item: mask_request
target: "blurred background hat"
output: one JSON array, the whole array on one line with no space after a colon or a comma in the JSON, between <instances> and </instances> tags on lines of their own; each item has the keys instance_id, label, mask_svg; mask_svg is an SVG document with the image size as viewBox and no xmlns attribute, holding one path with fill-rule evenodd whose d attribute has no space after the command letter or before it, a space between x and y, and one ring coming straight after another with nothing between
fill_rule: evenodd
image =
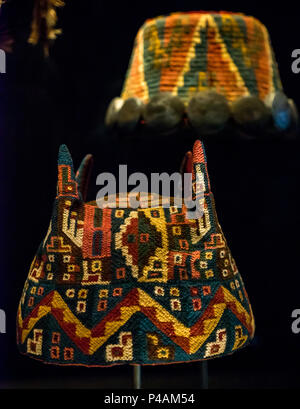
<instances>
[{"instance_id":1,"label":"blurred background hat","mask_svg":"<svg viewBox=\"0 0 300 409\"><path fill-rule=\"evenodd\" d=\"M199 11L201 12L176 13L147 20L137 33L121 96L113 99L108 107L105 122L108 127L132 132L136 127L141 125L160 132L178 129L179 125L189 125L202 135L217 133L225 128L228 124L232 124L242 131L267 131L272 134L293 130L297 127L297 111L293 102L284 93L277 65L267 29L262 23L255 18L240 13Z\"/></svg>"}]
</instances>

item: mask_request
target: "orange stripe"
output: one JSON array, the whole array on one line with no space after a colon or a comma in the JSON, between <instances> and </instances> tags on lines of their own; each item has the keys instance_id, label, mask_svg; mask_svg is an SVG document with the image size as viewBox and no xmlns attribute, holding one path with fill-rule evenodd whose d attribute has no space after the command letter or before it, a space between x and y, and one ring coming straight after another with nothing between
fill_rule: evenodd
<instances>
[{"instance_id":1,"label":"orange stripe","mask_svg":"<svg viewBox=\"0 0 300 409\"><path fill-rule=\"evenodd\" d=\"M140 29L137 35L136 40L136 44L133 53L134 53L131 65L130 70L127 74L127 77L123 89L122 94L122 98L126 99L130 97L137 97L144 101L147 99L148 93L146 88L146 84L144 80L144 71L143 52L141 52L143 45L143 29Z\"/></svg>"},{"instance_id":2,"label":"orange stripe","mask_svg":"<svg viewBox=\"0 0 300 409\"><path fill-rule=\"evenodd\" d=\"M238 72L233 71L229 60L230 56L223 53L222 47L217 36L217 28L210 26L207 27L207 68L209 83L209 87L215 87L217 92L223 93L231 102L239 96L244 95L246 91L244 84L239 84ZM234 66L237 70L235 64Z\"/></svg>"}]
</instances>

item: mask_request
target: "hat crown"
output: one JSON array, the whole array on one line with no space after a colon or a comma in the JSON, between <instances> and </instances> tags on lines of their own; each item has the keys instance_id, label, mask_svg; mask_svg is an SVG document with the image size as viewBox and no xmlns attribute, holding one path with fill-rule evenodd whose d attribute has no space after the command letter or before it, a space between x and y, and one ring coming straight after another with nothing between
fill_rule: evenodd
<instances>
[{"instance_id":1,"label":"hat crown","mask_svg":"<svg viewBox=\"0 0 300 409\"><path fill-rule=\"evenodd\" d=\"M277 91L282 89L277 66L267 30L264 25L255 18L238 13L222 12L191 12L187 13L174 13L168 16L161 16L146 21L137 34L122 93L122 98L138 97L145 102L158 93L167 91L179 96L185 101L189 100L193 94L203 90L212 89L224 95L229 101L233 101L242 96L254 95L265 101Z\"/></svg>"}]
</instances>

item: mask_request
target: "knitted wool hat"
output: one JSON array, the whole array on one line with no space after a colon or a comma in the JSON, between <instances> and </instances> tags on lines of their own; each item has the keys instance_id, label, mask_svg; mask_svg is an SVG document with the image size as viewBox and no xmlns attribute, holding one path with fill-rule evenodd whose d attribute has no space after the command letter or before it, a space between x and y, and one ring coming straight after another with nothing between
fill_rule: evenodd
<instances>
[{"instance_id":1,"label":"knitted wool hat","mask_svg":"<svg viewBox=\"0 0 300 409\"><path fill-rule=\"evenodd\" d=\"M49 363L67 365L106 366L116 364L157 364L204 360L229 354L248 344L254 334L254 318L245 288L218 221L208 175L203 143L197 140L192 153L188 152L185 158L185 170L193 175L194 192L200 190L203 195L195 196L203 205L204 212L199 219L188 219L186 205L166 207L161 205L145 208L99 208L95 202L85 202L91 155L85 157L75 176L71 157L65 145L61 146L59 154L57 194L48 231L31 265L20 302L17 317L17 344L22 353Z\"/></svg>"},{"instance_id":2,"label":"knitted wool hat","mask_svg":"<svg viewBox=\"0 0 300 409\"><path fill-rule=\"evenodd\" d=\"M168 16L162 16L146 21L137 34L121 97L113 99L107 111L106 123L109 127L116 126L130 130L141 123L146 123L151 129L166 130L175 127L184 119L201 133L214 133L224 128L229 120L250 130L267 126L279 131L287 130L295 125L297 113L292 101L284 95L277 66L266 27L256 19L239 13L219 12L191 12L187 13L174 13Z\"/></svg>"}]
</instances>

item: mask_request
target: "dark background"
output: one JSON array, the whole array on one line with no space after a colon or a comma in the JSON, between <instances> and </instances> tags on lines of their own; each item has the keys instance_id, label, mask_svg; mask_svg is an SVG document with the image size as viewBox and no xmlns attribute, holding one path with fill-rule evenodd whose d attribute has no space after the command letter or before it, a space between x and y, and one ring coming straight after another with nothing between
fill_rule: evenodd
<instances>
[{"instance_id":1,"label":"dark background","mask_svg":"<svg viewBox=\"0 0 300 409\"><path fill-rule=\"evenodd\" d=\"M0 387L131 387L132 367L120 366L109 368L68 368L45 365L18 354L15 341L15 320L18 301L34 254L48 227L56 185L56 162L59 143L67 143L77 167L85 153L93 153L95 162L91 185L90 198L94 197L96 174L105 171L116 171L120 163L127 163L130 171L177 171L184 152L192 147L192 138L185 135L157 137L128 141L127 137L118 138L106 132L103 125L106 108L113 97L120 95L135 35L145 19L175 11L199 10L199 1L115 2L66 0L66 6L58 11L58 26L64 30L51 49L49 60L44 60L41 48L27 44L31 20L33 1L10 1L3 7L2 14L11 29L15 39L14 53L7 55L7 73L0 75L1 186L0 199L1 207L0 308L5 310L7 317L7 334L0 334ZM225 358L208 362L210 388L228 388L251 387L275 388L300 386L300 336L291 332L292 310L300 308L298 179L299 175L299 138L268 141L261 139L216 142L212 139L206 143L208 167L220 222L245 283L256 318L256 336L250 347ZM287 3L263 7L262 2L222 2L210 1L208 6L201 9L239 11L259 18L268 28L278 64L285 92L300 107L299 85L300 76L291 72L292 50L300 47L299 23L300 13L296 6ZM200 388L201 363L183 364L143 368L143 387Z\"/></svg>"}]
</instances>

